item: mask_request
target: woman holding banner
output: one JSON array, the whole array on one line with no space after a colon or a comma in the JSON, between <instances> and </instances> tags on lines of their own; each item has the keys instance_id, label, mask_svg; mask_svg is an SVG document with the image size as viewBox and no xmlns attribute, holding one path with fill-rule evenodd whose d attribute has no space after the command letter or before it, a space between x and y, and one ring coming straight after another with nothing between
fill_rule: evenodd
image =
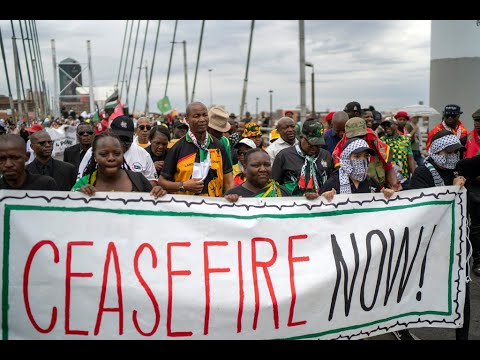
<instances>
[{"instance_id":1,"label":"woman holding banner","mask_svg":"<svg viewBox=\"0 0 480 360\"><path fill-rule=\"evenodd\" d=\"M332 174L322 187L321 193L330 203L336 193L344 194L382 192L387 199L391 197L395 191L388 188L381 188L378 182L367 175L369 161L370 155L375 155L375 151L369 147L368 143L364 140L359 138L348 139L343 146L342 152L340 156L340 166L338 170Z\"/></svg>"},{"instance_id":2,"label":"woman holding banner","mask_svg":"<svg viewBox=\"0 0 480 360\"><path fill-rule=\"evenodd\" d=\"M142 173L131 171L125 161L122 146L119 137L108 130L95 137L92 146L92 156L89 161L85 170L86 175L79 179L72 189L74 191L79 191L90 196L94 195L97 191L144 192L148 192L156 198L165 195L167 192L162 187L157 185L152 188L151 184Z\"/></svg>"},{"instance_id":3,"label":"woman holding banner","mask_svg":"<svg viewBox=\"0 0 480 360\"><path fill-rule=\"evenodd\" d=\"M270 157L266 151L258 147L248 150L244 155L244 170L245 182L229 190L225 193L224 197L231 202L235 202L241 197L278 197L291 196L287 189L271 178L272 168Z\"/></svg>"}]
</instances>

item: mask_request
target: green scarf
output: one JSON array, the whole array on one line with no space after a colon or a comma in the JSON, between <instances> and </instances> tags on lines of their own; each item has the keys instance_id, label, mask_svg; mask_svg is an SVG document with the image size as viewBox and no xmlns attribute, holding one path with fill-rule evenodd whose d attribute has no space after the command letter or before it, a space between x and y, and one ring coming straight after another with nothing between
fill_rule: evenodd
<instances>
[{"instance_id":1,"label":"green scarf","mask_svg":"<svg viewBox=\"0 0 480 360\"><path fill-rule=\"evenodd\" d=\"M282 195L279 183L272 179L270 179L264 187L261 192L254 196L257 197L282 197Z\"/></svg>"}]
</instances>

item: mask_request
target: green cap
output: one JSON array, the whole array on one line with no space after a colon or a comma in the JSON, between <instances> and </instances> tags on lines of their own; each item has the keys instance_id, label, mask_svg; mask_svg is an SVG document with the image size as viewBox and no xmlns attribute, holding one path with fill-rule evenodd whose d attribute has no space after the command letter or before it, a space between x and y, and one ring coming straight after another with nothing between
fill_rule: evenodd
<instances>
[{"instance_id":1,"label":"green cap","mask_svg":"<svg viewBox=\"0 0 480 360\"><path fill-rule=\"evenodd\" d=\"M363 136L367 134L367 128L366 123L364 119L359 117L352 117L346 122L345 127L345 132L347 137L350 138L358 137Z\"/></svg>"},{"instance_id":2,"label":"green cap","mask_svg":"<svg viewBox=\"0 0 480 360\"><path fill-rule=\"evenodd\" d=\"M479 109L475 111L472 115L473 120L480 120L480 109Z\"/></svg>"},{"instance_id":3,"label":"green cap","mask_svg":"<svg viewBox=\"0 0 480 360\"><path fill-rule=\"evenodd\" d=\"M302 133L306 138L308 142L312 145L324 145L325 141L323 137L324 132L324 128L323 124L319 121L314 119L309 119L304 122L302 129Z\"/></svg>"}]
</instances>

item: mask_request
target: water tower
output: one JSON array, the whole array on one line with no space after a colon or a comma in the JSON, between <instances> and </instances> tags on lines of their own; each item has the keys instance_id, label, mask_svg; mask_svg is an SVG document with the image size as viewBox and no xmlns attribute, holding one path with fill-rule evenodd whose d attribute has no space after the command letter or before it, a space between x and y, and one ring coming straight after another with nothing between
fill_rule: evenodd
<instances>
[{"instance_id":1,"label":"water tower","mask_svg":"<svg viewBox=\"0 0 480 360\"><path fill-rule=\"evenodd\" d=\"M480 46L480 20L431 20L431 52L430 75L430 106L442 112L446 104L458 104L463 112L460 118L468 130L473 130L472 113L480 108Z\"/></svg>"}]
</instances>

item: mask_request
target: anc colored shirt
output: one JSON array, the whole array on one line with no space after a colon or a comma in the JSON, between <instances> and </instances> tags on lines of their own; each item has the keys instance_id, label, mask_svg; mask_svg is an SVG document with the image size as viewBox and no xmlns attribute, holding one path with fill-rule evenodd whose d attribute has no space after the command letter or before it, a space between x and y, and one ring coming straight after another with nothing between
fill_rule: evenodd
<instances>
[{"instance_id":1,"label":"anc colored shirt","mask_svg":"<svg viewBox=\"0 0 480 360\"><path fill-rule=\"evenodd\" d=\"M444 127L443 125L443 121L441 122L431 130L428 134L426 146L426 150L428 151L433 137L436 133L442 130L447 130L451 132L457 136L462 144L466 144L465 143L467 137L468 131L460 120L457 121L457 126L454 130L449 127Z\"/></svg>"},{"instance_id":2,"label":"anc colored shirt","mask_svg":"<svg viewBox=\"0 0 480 360\"><path fill-rule=\"evenodd\" d=\"M405 135L398 135L396 136L386 135L381 137L381 140L390 146L390 150L392 155L392 162L396 163L401 169L401 173L405 179L410 179L410 173L408 165L408 154L413 155L412 149L409 137Z\"/></svg>"},{"instance_id":3,"label":"anc colored shirt","mask_svg":"<svg viewBox=\"0 0 480 360\"><path fill-rule=\"evenodd\" d=\"M190 141L185 137L181 137L169 151L165 160L165 164L161 174L165 178L171 181L178 182L185 182L191 178L195 161L200 163L199 154L199 149ZM224 174L232 172L232 166L230 162L226 151L222 143L217 139L210 135L211 140L208 148L210 155L210 162L211 160L210 170L207 176L204 180L204 187L202 191L199 195L206 196L219 197L223 196L224 191L223 186L223 182ZM187 191L183 193L177 192L179 194L196 195L192 192Z\"/></svg>"}]
</instances>

